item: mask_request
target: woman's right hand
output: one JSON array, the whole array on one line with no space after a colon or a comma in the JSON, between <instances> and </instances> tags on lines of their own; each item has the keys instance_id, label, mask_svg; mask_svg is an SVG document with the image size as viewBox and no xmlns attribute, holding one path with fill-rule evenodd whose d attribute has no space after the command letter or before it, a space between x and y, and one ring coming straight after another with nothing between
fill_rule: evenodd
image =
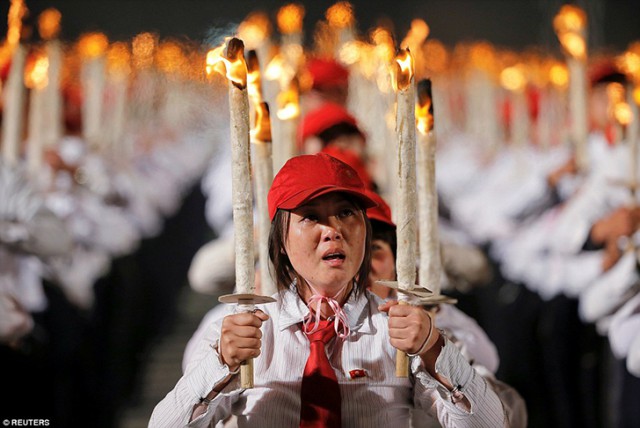
<instances>
[{"instance_id":1,"label":"woman's right hand","mask_svg":"<svg viewBox=\"0 0 640 428\"><path fill-rule=\"evenodd\" d=\"M260 329L262 323L270 317L259 309L255 312L239 313L226 316L223 320L221 330L221 336L219 342L219 349L220 355L224 363L228 366L230 371L236 371L242 362L248 359L258 357L260 354L261 341L262 333Z\"/></svg>"}]
</instances>

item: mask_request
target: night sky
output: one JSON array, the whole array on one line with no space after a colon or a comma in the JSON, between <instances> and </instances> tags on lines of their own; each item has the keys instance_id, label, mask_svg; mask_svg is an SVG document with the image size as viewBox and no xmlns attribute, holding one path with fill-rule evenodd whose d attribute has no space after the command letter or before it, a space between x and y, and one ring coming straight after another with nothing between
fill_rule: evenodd
<instances>
[{"instance_id":1,"label":"night sky","mask_svg":"<svg viewBox=\"0 0 640 428\"><path fill-rule=\"evenodd\" d=\"M404 36L412 18L421 17L431 26L431 36L451 46L460 41L486 40L503 47L518 49L534 45L557 51L558 43L552 28L552 19L564 2L557 0L403 0L387 1L360 0L353 1L359 32L365 32L382 20L393 23L398 38ZM62 39L72 40L85 31L98 30L105 32L112 40L128 39L140 32L149 31L159 33L161 37L180 36L195 40L205 40L211 28L231 28L242 20L250 11L260 9L274 17L279 7L290 2L270 0L264 1L233 0L229 1L210 0L26 0L34 23L38 13L48 7L55 7L62 12ZM640 39L640 0L583 0L574 2L586 10L589 17L589 43L592 50L623 51L631 41ZM335 2L317 0L301 2L306 7L305 28L308 33L312 30L315 22L323 18L325 10ZM1 0L0 13L6 17L10 0ZM3 18L0 27L1 34L6 34L6 18Z\"/></svg>"}]
</instances>

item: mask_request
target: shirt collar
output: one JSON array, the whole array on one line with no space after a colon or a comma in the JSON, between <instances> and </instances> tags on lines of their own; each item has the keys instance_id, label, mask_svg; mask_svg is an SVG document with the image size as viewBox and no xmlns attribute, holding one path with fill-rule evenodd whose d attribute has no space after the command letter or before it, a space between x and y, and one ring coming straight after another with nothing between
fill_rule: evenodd
<instances>
[{"instance_id":1,"label":"shirt collar","mask_svg":"<svg viewBox=\"0 0 640 428\"><path fill-rule=\"evenodd\" d=\"M369 305L374 304L369 297L369 292L364 292L357 295L351 292L347 302L343 305L343 309L346 314L351 332L356 332L364 334L370 334L373 330L371 322L368 318L370 312ZM280 331L284 330L295 324L302 322L304 318L310 311L306 304L298 294L294 283L289 288L281 293L280 307L279 326Z\"/></svg>"}]
</instances>

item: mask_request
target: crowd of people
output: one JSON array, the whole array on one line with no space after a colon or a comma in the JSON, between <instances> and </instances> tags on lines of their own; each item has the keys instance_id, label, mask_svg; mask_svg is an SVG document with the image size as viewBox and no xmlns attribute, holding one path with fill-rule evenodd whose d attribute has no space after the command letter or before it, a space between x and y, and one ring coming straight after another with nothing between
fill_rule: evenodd
<instances>
[{"instance_id":1,"label":"crowd of people","mask_svg":"<svg viewBox=\"0 0 640 428\"><path fill-rule=\"evenodd\" d=\"M151 414L149 426L318 426L400 426L625 427L640 424L636 401L640 391L640 300L636 242L640 215L637 203L639 71L640 45L631 43L628 52L597 54L586 63L585 106L589 132L582 148L570 130L577 118L570 115L567 68L550 54L503 52L484 42L463 44L450 51L428 36L428 26L417 19L400 45L411 48L416 80L431 78L435 130L441 301L425 305L398 305L398 292L376 281L396 281L398 184L392 67L395 45L391 30L381 27L358 39L352 18L337 26L330 16L318 26L315 46L303 49L300 32L280 23L281 45L273 50L266 14L250 14L236 33L259 60L263 99L271 105L275 172L269 195L269 265L256 265L256 294L270 294L277 300L249 313L237 312L233 305L214 305L185 348L182 377ZM0 165L0 339L12 390L11 417L46 417L66 427L97 418L103 426L116 426L121 407L135 395L149 351L175 319L176 297L182 285L213 296L236 292L230 145L226 81L206 73L203 49L143 33L129 43L107 43L94 55L88 37L62 50L60 40L43 36L37 43L6 42L3 49L2 159ZM26 78L42 57L48 58L52 102L60 103L61 132L52 138L34 131L38 88ZM100 133L90 133L90 97L100 87ZM328 336L320 349L326 366L307 372L318 331ZM241 388L238 370L247 358L254 358L255 386ZM395 350L409 354L409 377L395 377ZM29 90L28 109L7 101L14 86ZM292 157L276 165L277 144L290 144ZM296 89L298 116L280 117ZM34 384L54 399L33 407ZM122 78L126 80L124 117L118 106ZM261 284L260 270L268 270L273 284ZM9 123L21 109L19 133ZM55 70L55 48L65 58ZM512 86L514 74L525 82ZM91 74L100 60L102 71ZM271 77L278 63L280 76Z\"/></svg>"}]
</instances>

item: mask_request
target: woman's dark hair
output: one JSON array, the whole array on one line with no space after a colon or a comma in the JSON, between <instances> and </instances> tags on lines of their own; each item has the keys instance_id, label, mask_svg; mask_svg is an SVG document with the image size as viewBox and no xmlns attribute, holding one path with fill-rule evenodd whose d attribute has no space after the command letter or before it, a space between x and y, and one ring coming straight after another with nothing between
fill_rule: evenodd
<instances>
[{"instance_id":1,"label":"woman's dark hair","mask_svg":"<svg viewBox=\"0 0 640 428\"><path fill-rule=\"evenodd\" d=\"M288 289L295 279L299 285L303 283L303 279L298 275L293 267L285 250L285 243L288 237L288 233L290 218L290 211L278 209L271 224L269 240L269 255L273 268L272 276L275 277L278 290L280 291ZM366 225L365 251L362 264L355 277L356 286L354 290L355 295L366 289L368 276L371 263L371 246L372 232L371 225L364 209L360 208ZM359 207L357 201L347 196L349 200Z\"/></svg>"},{"instance_id":2,"label":"woman's dark hair","mask_svg":"<svg viewBox=\"0 0 640 428\"><path fill-rule=\"evenodd\" d=\"M385 223L377 220L371 220L372 234L372 240L382 240L390 245L395 261L397 254L397 240L396 229Z\"/></svg>"},{"instance_id":3,"label":"woman's dark hair","mask_svg":"<svg viewBox=\"0 0 640 428\"><path fill-rule=\"evenodd\" d=\"M318 134L318 138L322 141L325 146L340 136L345 135L345 136L352 135L358 135L362 136L362 132L356 126L346 122L341 122L337 124L330 127L323 131Z\"/></svg>"}]
</instances>

